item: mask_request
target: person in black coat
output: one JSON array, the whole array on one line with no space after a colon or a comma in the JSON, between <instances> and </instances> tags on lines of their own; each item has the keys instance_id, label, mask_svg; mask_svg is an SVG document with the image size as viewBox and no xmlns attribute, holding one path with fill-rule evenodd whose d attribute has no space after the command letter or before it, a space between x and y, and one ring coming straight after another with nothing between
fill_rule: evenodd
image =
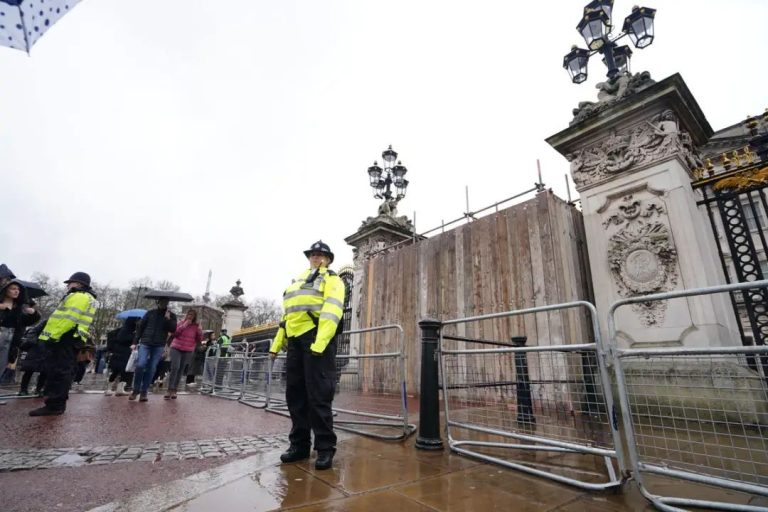
<instances>
[{"instance_id":1,"label":"person in black coat","mask_svg":"<svg viewBox=\"0 0 768 512\"><path fill-rule=\"evenodd\" d=\"M18 349L24 334L25 328L38 322L41 316L32 305L25 303L25 293L23 285L17 281L5 279L5 283L0 290L0 374L2 374L9 362L15 362Z\"/></svg>"},{"instance_id":2,"label":"person in black coat","mask_svg":"<svg viewBox=\"0 0 768 512\"><path fill-rule=\"evenodd\" d=\"M125 370L132 351L131 348L134 338L136 329L139 322L139 318L128 318L119 329L108 332L107 337L107 350L110 354L108 367L110 371L109 379L109 383L112 383L105 392L106 395L111 395L113 390L116 396L123 396L128 394L126 392L133 380L133 372L128 372Z\"/></svg>"},{"instance_id":3,"label":"person in black coat","mask_svg":"<svg viewBox=\"0 0 768 512\"><path fill-rule=\"evenodd\" d=\"M44 322L39 322L36 326L27 329L20 346L21 353L17 363L17 369L24 372L21 379L19 396L25 396L29 395L29 384L34 373L38 373L38 376L35 387L35 395L42 396L43 388L46 380L46 376L43 370L46 356L46 352L45 345L38 338L45 324Z\"/></svg>"},{"instance_id":4,"label":"person in black coat","mask_svg":"<svg viewBox=\"0 0 768 512\"><path fill-rule=\"evenodd\" d=\"M165 354L167 341L170 334L175 332L177 324L176 315L168 309L169 299L162 298L157 300L157 308L149 311L145 314L138 326L135 338L138 349L138 356L136 364L133 387L129 400L135 400L138 396L140 402L146 402L148 399L147 395L149 386L155 374L158 364Z\"/></svg>"}]
</instances>

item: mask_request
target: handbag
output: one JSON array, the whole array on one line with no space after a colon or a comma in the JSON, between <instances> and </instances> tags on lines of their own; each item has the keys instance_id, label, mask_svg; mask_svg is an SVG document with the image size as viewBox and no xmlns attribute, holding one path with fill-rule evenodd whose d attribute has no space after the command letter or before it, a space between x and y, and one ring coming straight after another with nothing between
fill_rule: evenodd
<instances>
[{"instance_id":1,"label":"handbag","mask_svg":"<svg viewBox=\"0 0 768 512\"><path fill-rule=\"evenodd\" d=\"M130 355L127 363L125 369L126 372L134 372L135 370L138 357L138 350L134 349L131 353Z\"/></svg>"}]
</instances>

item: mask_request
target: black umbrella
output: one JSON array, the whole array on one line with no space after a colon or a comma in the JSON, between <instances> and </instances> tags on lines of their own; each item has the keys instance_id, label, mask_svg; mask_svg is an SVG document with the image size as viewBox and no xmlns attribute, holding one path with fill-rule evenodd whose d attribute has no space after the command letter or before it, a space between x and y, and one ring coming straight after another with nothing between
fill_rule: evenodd
<instances>
[{"instance_id":1,"label":"black umbrella","mask_svg":"<svg viewBox=\"0 0 768 512\"><path fill-rule=\"evenodd\" d=\"M0 279L4 278L11 279L15 278L16 277L11 270L6 264L0 264Z\"/></svg>"},{"instance_id":2,"label":"black umbrella","mask_svg":"<svg viewBox=\"0 0 768 512\"><path fill-rule=\"evenodd\" d=\"M193 302L194 298L189 294L180 292L176 292L159 290L152 290L144 295L144 298L149 299L166 299L170 301L185 302Z\"/></svg>"},{"instance_id":3,"label":"black umbrella","mask_svg":"<svg viewBox=\"0 0 768 512\"><path fill-rule=\"evenodd\" d=\"M24 287L26 291L27 297L30 299L34 299L39 297L48 295L47 293L38 283L16 279L14 281L18 283Z\"/></svg>"}]
</instances>

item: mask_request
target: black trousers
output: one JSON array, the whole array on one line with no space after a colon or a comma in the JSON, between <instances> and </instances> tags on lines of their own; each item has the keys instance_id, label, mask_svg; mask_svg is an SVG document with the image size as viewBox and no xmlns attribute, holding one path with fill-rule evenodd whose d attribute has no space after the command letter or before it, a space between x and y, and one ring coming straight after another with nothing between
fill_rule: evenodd
<instances>
[{"instance_id":1,"label":"black trousers","mask_svg":"<svg viewBox=\"0 0 768 512\"><path fill-rule=\"evenodd\" d=\"M46 359L44 365L44 370L47 376L44 394L46 406L55 409L64 410L66 405L76 366L76 356L77 350L83 343L75 340L71 334L67 333L58 341L49 340L45 342L46 350Z\"/></svg>"},{"instance_id":2,"label":"black trousers","mask_svg":"<svg viewBox=\"0 0 768 512\"><path fill-rule=\"evenodd\" d=\"M289 338L287 345L286 376L286 399L292 423L292 427L289 437L291 445L300 449L309 450L311 441L310 431L314 432L314 449L318 451L335 451L337 439L333 429L332 403L336 381L335 354L336 350L335 341L328 345L322 355L318 356L312 354L309 347L314 341L317 330L313 329L307 333L295 338Z\"/></svg>"}]
</instances>

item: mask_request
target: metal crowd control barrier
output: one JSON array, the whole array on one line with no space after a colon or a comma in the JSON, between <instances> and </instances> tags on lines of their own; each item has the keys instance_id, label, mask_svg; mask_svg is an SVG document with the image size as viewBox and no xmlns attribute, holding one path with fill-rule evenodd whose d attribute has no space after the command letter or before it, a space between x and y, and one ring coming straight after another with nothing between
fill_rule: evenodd
<instances>
[{"instance_id":1,"label":"metal crowd control barrier","mask_svg":"<svg viewBox=\"0 0 768 512\"><path fill-rule=\"evenodd\" d=\"M614 349L615 369L628 448L629 461L642 494L662 511L682 511L681 507L714 508L743 511L768 510L767 506L758 506L701 499L658 495L650 490L644 474L667 478L678 484L680 480L751 494L750 499L768 498L768 393L765 369L768 358L768 346L695 348ZM616 339L615 311L622 306L678 298L768 287L768 280L647 295L618 301L609 308L608 330L611 341ZM679 489L679 486L666 485L665 489ZM700 492L701 488L695 487L689 491Z\"/></svg>"},{"instance_id":2,"label":"metal crowd control barrier","mask_svg":"<svg viewBox=\"0 0 768 512\"><path fill-rule=\"evenodd\" d=\"M377 438L393 440L403 439L415 432L416 427L408 422L404 350L404 333L401 325L387 325L344 332L350 336L350 346L356 348L356 353L336 355L337 377L337 392L333 401L334 428ZM287 407L283 398L285 394L285 356L280 356L273 362L268 379L268 393L266 410L288 416ZM386 344L375 339L392 330L397 334L396 351L376 352L377 348Z\"/></svg>"},{"instance_id":3,"label":"metal crowd control barrier","mask_svg":"<svg viewBox=\"0 0 768 512\"><path fill-rule=\"evenodd\" d=\"M222 353L221 347L217 347L213 353L206 356L203 372L203 377L200 392L206 394L234 400L240 399L243 389L244 375L247 361L248 343L233 343L227 349L226 354Z\"/></svg>"},{"instance_id":4,"label":"metal crowd control barrier","mask_svg":"<svg viewBox=\"0 0 768 512\"><path fill-rule=\"evenodd\" d=\"M447 437L450 448L455 452L585 489L600 490L621 485L625 471L621 442L616 421L603 349L599 334L595 308L590 302L579 301L452 320L443 322L440 334L439 354ZM516 346L446 334L446 327L473 322L529 314L558 312L572 308L585 308L590 314L595 343L525 347L525 337L513 338ZM510 449L523 451L517 460L509 460ZM491 344L495 348L466 348L466 344ZM579 477L575 478L556 473L555 469ZM462 438L457 431L467 432ZM563 455L556 458L551 453Z\"/></svg>"},{"instance_id":5,"label":"metal crowd control barrier","mask_svg":"<svg viewBox=\"0 0 768 512\"><path fill-rule=\"evenodd\" d=\"M269 354L262 352L251 352L246 357L244 363L244 371L241 394L239 399L241 403L256 408L266 408L268 404L268 400L269 392L268 387L269 383L271 362Z\"/></svg>"}]
</instances>

